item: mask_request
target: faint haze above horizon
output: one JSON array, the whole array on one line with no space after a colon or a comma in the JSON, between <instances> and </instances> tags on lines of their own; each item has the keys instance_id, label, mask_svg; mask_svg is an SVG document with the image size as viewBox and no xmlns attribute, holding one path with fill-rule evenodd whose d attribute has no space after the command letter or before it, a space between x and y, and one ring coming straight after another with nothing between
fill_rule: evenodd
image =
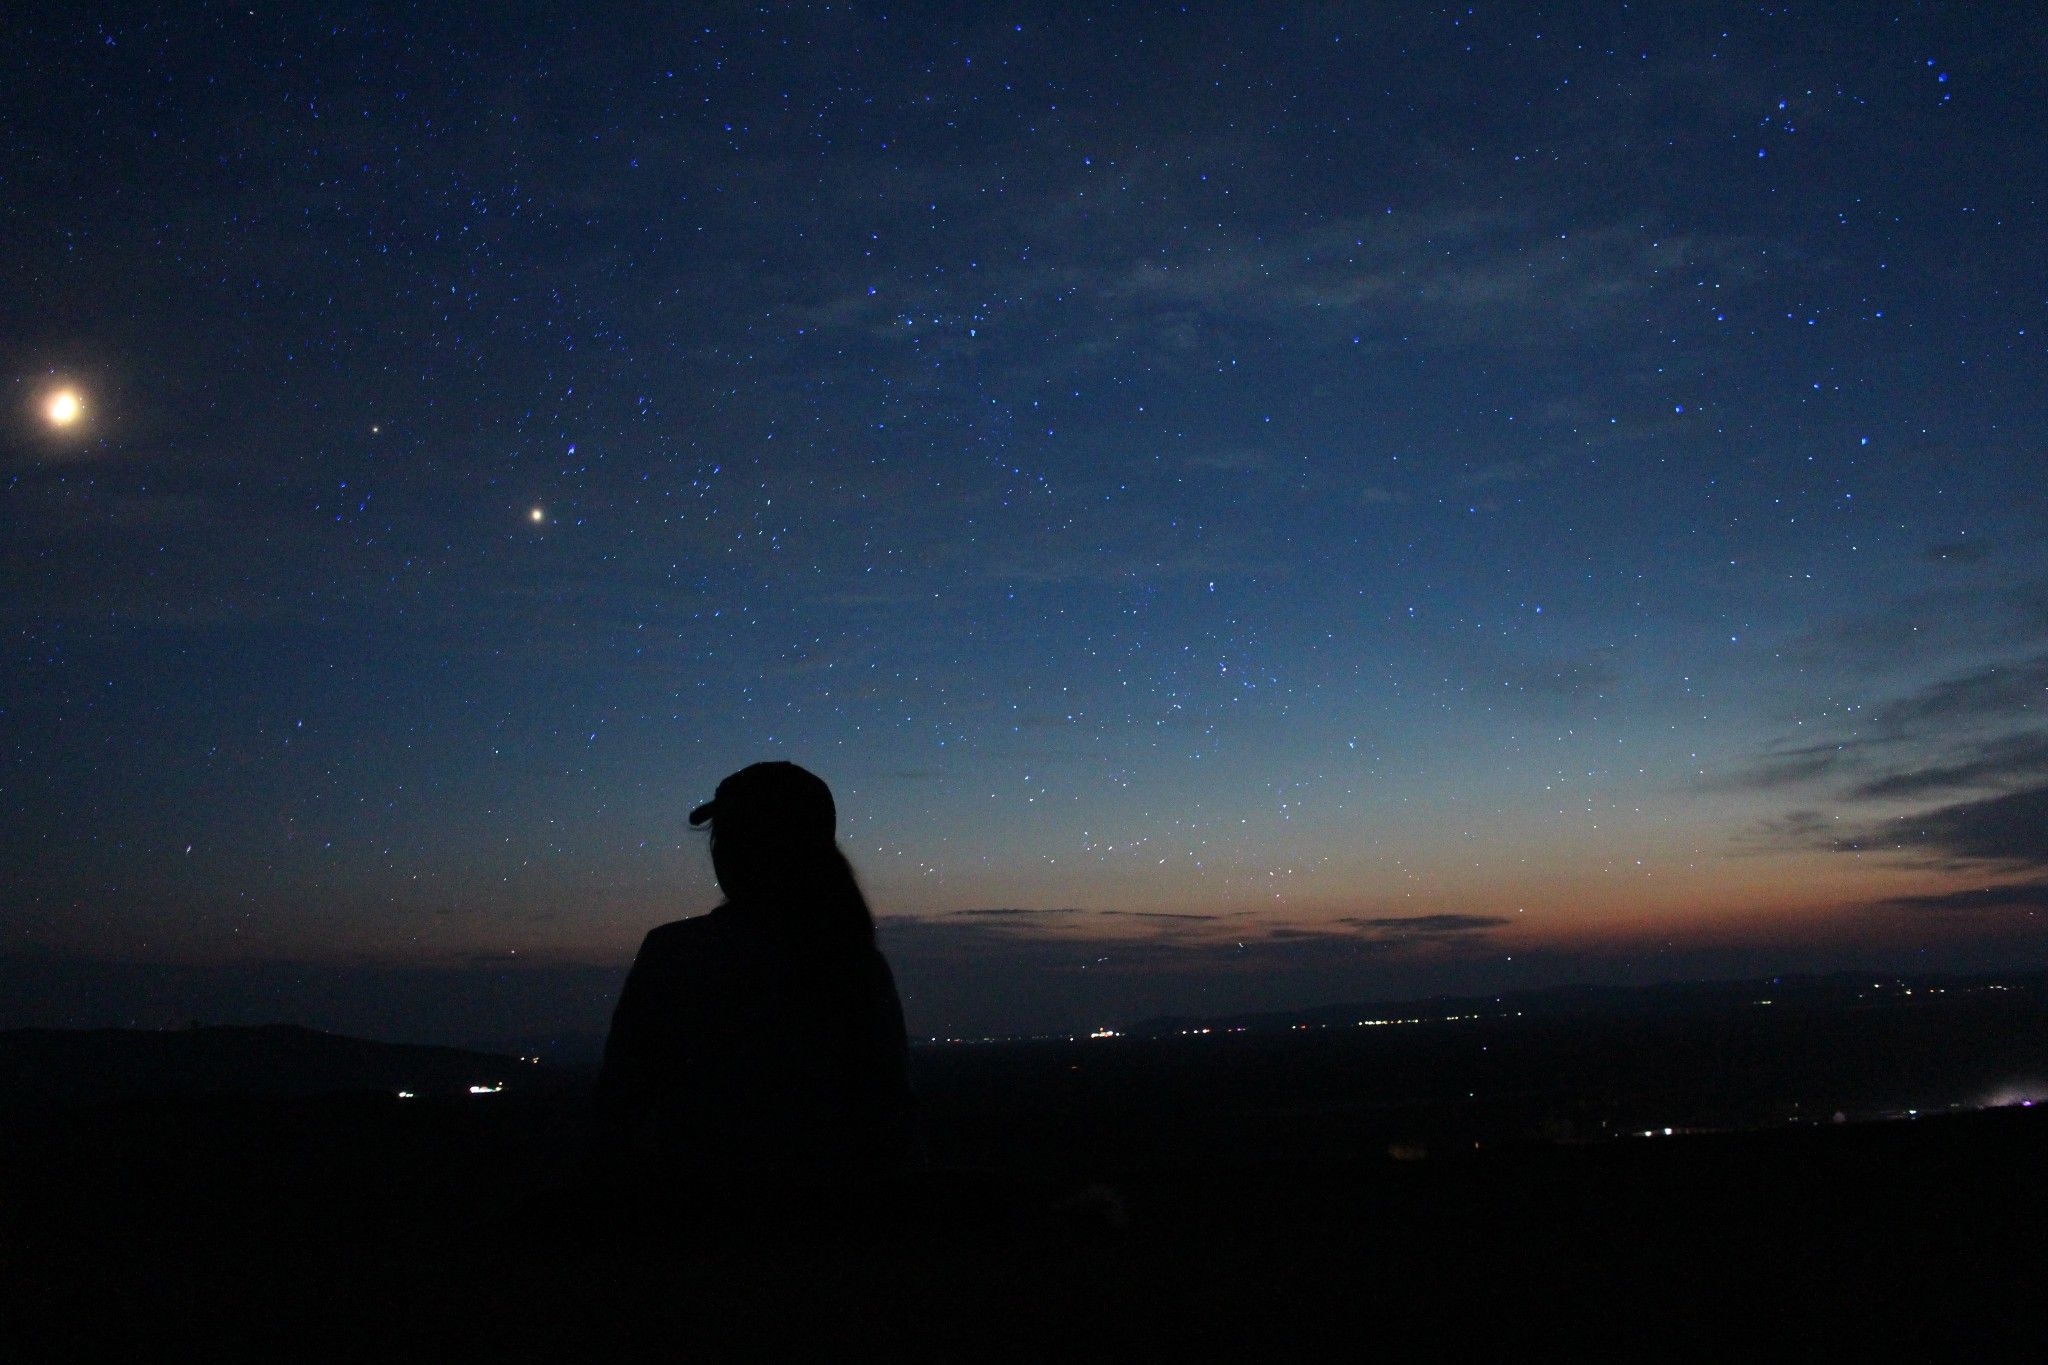
<instances>
[{"instance_id":1,"label":"faint haze above horizon","mask_svg":"<svg viewBox=\"0 0 2048 1365\"><path fill-rule=\"evenodd\" d=\"M1225 1001L1234 1009L1544 984L1884 966L1975 969L2048 963L2048 218L2048 54L2025 24L1982 7L1439 8L1392 15L1321 6L974 7L642 7L23 11L0 16L0 384L0 975L61 1016L67 999L285 1000L299 989L396 1037L432 1013L391 983L436 981L480 1010L582 1019L653 923L709 908L717 892L685 812L747 761L792 758L828 779L918 1029L1066 1027Z\"/></svg>"}]
</instances>

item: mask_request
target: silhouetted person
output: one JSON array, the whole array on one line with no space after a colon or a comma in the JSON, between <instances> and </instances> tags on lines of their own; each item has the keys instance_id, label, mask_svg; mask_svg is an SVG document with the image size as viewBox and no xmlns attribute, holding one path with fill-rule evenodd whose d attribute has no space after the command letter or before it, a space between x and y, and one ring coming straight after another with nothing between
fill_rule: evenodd
<instances>
[{"instance_id":1,"label":"silhouetted person","mask_svg":"<svg viewBox=\"0 0 2048 1365\"><path fill-rule=\"evenodd\" d=\"M664 924L646 935L615 1009L596 1097L599 1131L609 1156L643 1177L677 1185L711 1185L732 1174L854 1176L887 1174L905 1160L908 1130L907 1046L901 1007L889 967L876 946L872 915L834 836L836 810L826 783L794 763L755 763L721 781L712 800L690 812L691 826L710 825L710 855L725 901L707 915Z\"/></svg>"}]
</instances>

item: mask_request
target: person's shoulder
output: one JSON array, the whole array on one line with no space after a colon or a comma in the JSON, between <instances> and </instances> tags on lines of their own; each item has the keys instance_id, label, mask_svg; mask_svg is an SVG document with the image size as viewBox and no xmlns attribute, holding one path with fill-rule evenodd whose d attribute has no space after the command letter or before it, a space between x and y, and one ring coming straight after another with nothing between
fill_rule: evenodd
<instances>
[{"instance_id":1,"label":"person's shoulder","mask_svg":"<svg viewBox=\"0 0 2048 1365\"><path fill-rule=\"evenodd\" d=\"M721 937L721 927L716 914L705 914L661 924L649 931L642 942L641 953L663 956L679 953L685 954L709 945Z\"/></svg>"}]
</instances>

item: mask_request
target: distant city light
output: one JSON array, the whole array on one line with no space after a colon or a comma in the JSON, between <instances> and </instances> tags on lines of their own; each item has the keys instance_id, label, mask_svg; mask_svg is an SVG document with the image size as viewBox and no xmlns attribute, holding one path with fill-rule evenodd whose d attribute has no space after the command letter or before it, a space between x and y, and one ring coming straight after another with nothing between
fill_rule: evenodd
<instances>
[{"instance_id":1,"label":"distant city light","mask_svg":"<svg viewBox=\"0 0 2048 1365\"><path fill-rule=\"evenodd\" d=\"M503 1082L486 1085L472 1085L468 1087L468 1092L473 1095L493 1094L501 1092L504 1088Z\"/></svg>"},{"instance_id":2,"label":"distant city light","mask_svg":"<svg viewBox=\"0 0 2048 1365\"><path fill-rule=\"evenodd\" d=\"M2038 1080L2009 1083L1991 1092L1930 1107L1926 1106L1880 1110L1874 1116L1882 1121L1915 1120L1926 1114L1975 1111L2008 1108L2029 1108L2048 1095L2048 1087ZM1851 1116L1845 1111L1837 1110L1832 1113L1830 1122L1840 1124L1851 1122Z\"/></svg>"}]
</instances>

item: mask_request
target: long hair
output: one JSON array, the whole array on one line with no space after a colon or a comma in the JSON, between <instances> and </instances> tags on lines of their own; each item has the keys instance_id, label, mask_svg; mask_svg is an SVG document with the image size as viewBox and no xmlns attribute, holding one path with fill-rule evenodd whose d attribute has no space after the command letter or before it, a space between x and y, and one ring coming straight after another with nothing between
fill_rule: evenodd
<instances>
[{"instance_id":1,"label":"long hair","mask_svg":"<svg viewBox=\"0 0 2048 1365\"><path fill-rule=\"evenodd\" d=\"M730 905L759 917L762 927L801 945L823 950L866 948L875 945L875 921L851 865L832 838L797 838L785 829L735 825L713 819L709 848L717 880Z\"/></svg>"}]
</instances>

